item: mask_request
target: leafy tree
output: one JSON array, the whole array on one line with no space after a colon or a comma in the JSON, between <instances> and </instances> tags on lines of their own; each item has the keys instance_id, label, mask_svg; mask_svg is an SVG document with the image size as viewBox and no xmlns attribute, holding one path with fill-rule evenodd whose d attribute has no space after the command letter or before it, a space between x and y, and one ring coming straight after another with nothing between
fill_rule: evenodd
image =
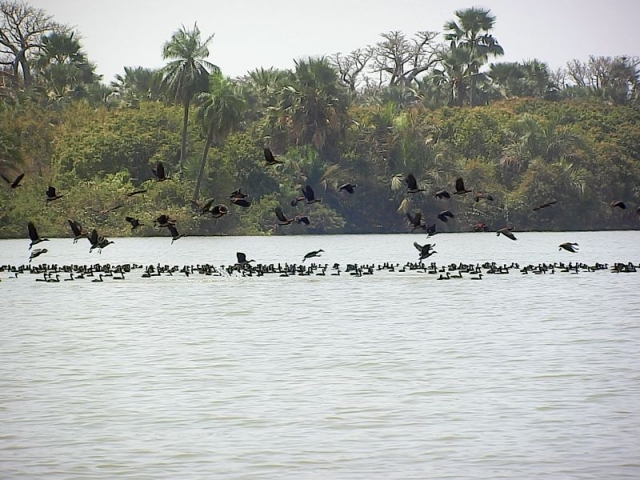
<instances>
[{"instance_id":1,"label":"leafy tree","mask_svg":"<svg viewBox=\"0 0 640 480\"><path fill-rule=\"evenodd\" d=\"M227 135L239 127L242 121L245 104L238 85L218 73L211 76L209 93L199 93L198 98L199 105L196 115L206 136L200 167L193 196L194 201L198 199L202 180L206 165L209 150L214 140L221 144Z\"/></svg>"},{"instance_id":2,"label":"leafy tree","mask_svg":"<svg viewBox=\"0 0 640 480\"><path fill-rule=\"evenodd\" d=\"M186 153L187 131L190 103L196 93L207 91L210 74L218 72L220 68L205 60L209 55L208 45L213 38L214 34L203 40L199 29L195 23L192 30L187 30L184 26L172 35L171 39L164 44L162 54L164 60L171 60L163 69L163 83L166 87L169 98L182 104L184 110L180 155L178 170L181 176Z\"/></svg>"}]
</instances>

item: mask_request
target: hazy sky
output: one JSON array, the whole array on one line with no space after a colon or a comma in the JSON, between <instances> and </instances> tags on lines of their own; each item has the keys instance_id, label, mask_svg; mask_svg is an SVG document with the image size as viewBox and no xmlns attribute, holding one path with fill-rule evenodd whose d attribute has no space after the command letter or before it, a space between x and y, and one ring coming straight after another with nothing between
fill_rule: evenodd
<instances>
[{"instance_id":1,"label":"hazy sky","mask_svg":"<svg viewBox=\"0 0 640 480\"><path fill-rule=\"evenodd\" d=\"M259 67L294 68L293 59L339 52L345 53L379 42L381 33L398 30L409 36L420 30L442 31L445 22L454 19L454 11L474 6L488 8L498 19L493 33L506 52L498 61L517 61L535 58L547 62L554 70L572 59L587 60L589 55L640 55L640 0L486 0L478 2L463 0L321 0L312 2L299 0L26 0L29 4L46 10L56 21L76 27L81 33L84 47L91 61L97 64L97 71L107 83L126 66L160 67L165 63L161 56L162 46L181 25L191 28L196 21L204 37L216 33L210 47L209 61L219 66L225 75L235 77Z\"/></svg>"}]
</instances>

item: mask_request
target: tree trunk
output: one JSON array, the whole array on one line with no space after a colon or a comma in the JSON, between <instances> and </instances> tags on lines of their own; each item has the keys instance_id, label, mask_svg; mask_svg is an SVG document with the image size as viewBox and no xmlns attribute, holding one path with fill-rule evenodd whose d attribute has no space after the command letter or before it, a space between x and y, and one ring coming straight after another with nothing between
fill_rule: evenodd
<instances>
[{"instance_id":1,"label":"tree trunk","mask_svg":"<svg viewBox=\"0 0 640 480\"><path fill-rule=\"evenodd\" d=\"M194 193L193 198L194 202L198 200L201 184L205 169L209 150L212 143L213 137L213 127L210 127L207 136L205 143L198 175Z\"/></svg>"},{"instance_id":2,"label":"tree trunk","mask_svg":"<svg viewBox=\"0 0 640 480\"><path fill-rule=\"evenodd\" d=\"M178 167L178 173L180 178L182 178L184 160L186 156L186 147L187 133L189 110L191 98L186 98L184 101L184 114L183 119L182 134L180 155Z\"/></svg>"}]
</instances>

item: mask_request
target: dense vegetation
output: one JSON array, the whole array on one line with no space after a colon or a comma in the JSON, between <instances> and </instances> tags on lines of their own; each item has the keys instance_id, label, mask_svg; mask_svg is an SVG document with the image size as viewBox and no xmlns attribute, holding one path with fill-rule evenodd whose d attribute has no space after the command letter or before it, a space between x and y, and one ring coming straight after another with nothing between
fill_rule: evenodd
<instances>
[{"instance_id":1,"label":"dense vegetation","mask_svg":"<svg viewBox=\"0 0 640 480\"><path fill-rule=\"evenodd\" d=\"M491 32L496 18L480 8L458 11L442 32L418 32L412 39L399 31L383 34L379 43L344 55L299 59L292 70L258 69L241 78L229 79L207 60L212 37L203 38L197 26L177 31L161 48L168 65L159 71L127 66L110 86L103 85L81 44L78 34L27 3L0 0L0 172L10 180L25 172L20 188L0 184L0 237L25 236L27 219L33 220L46 236L69 235L66 219L72 218L107 235L130 235L124 215L136 216L145 224L136 234L157 235L152 221L162 212L172 216L188 234L340 233L408 231L405 212L419 211L442 231L469 231L479 221L494 229L513 224L519 230L638 228L640 221L635 209L640 203L640 108L638 59L592 57L586 63L571 61L564 70L553 72L542 62L488 63L504 52ZM251 208L230 206L231 214L218 219L195 213L191 201L212 198L229 206L229 193L238 188L250 195ZM432 193L451 186L460 175L472 189L490 194L494 200L474 201L472 194L439 201ZM287 216L305 212L312 224L278 227L273 209L280 204ZM307 183L323 203L289 205ZM412 172L425 192L407 196L404 176ZM161 161L171 178L164 182L153 181L151 168ZM262 153L267 145L284 164L266 167ZM47 205L43 192L52 184L64 197ZM434 217L445 208L455 212L456 218L444 224ZM354 194L337 191L347 181L358 185ZM558 201L553 207L533 212L532 207L553 199ZM609 206L612 200L626 201L627 211ZM146 193L129 197L126 193L143 188Z\"/></svg>"}]
</instances>

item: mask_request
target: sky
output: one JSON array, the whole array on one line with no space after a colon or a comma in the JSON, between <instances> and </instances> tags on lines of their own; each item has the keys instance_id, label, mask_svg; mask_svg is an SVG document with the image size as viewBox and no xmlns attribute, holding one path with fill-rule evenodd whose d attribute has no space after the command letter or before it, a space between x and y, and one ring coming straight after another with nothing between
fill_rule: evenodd
<instances>
[{"instance_id":1,"label":"sky","mask_svg":"<svg viewBox=\"0 0 640 480\"><path fill-rule=\"evenodd\" d=\"M221 68L223 74L234 78L260 67L294 68L294 59L348 52L374 44L381 40L380 34L400 30L408 37L425 30L441 32L446 21L455 19L455 11L472 7L488 8L496 18L493 34L505 51L505 55L491 61L520 61L534 59L545 61L554 71L574 59L587 61L590 56L640 55L640 0L485 0L478 2L463 0L321 0L312 2L300 0L27 0L28 4L43 9L57 21L73 27L80 32L84 49L107 84L126 67L163 67L162 46L183 25L190 30L196 21L204 37L215 34L210 46L209 61Z\"/></svg>"}]
</instances>

